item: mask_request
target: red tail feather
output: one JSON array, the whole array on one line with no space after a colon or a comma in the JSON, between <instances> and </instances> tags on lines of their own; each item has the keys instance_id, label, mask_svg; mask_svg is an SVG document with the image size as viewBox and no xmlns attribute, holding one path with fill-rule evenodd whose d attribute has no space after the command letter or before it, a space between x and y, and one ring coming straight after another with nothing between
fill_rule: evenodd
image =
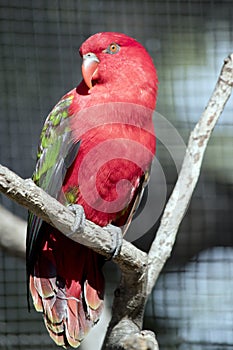
<instances>
[{"instance_id":1,"label":"red tail feather","mask_svg":"<svg viewBox=\"0 0 233 350\"><path fill-rule=\"evenodd\" d=\"M34 275L30 277L30 288L36 310L44 313L44 321L51 337L58 345L67 346L78 347L90 328L96 323L103 308L104 280L101 270L103 258L89 249L76 243L65 237L59 232L47 225L44 235L44 240L34 270Z\"/></svg>"}]
</instances>

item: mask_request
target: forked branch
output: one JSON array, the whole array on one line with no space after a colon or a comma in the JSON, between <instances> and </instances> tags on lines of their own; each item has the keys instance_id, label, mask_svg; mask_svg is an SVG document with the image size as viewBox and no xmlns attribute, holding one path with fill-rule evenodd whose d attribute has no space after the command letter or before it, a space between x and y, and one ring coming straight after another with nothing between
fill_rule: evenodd
<instances>
[{"instance_id":1,"label":"forked branch","mask_svg":"<svg viewBox=\"0 0 233 350\"><path fill-rule=\"evenodd\" d=\"M148 297L151 292L166 261L171 254L179 226L185 214L200 173L203 158L210 136L225 105L231 94L233 85L233 53L224 62L217 84L205 110L191 134L180 174L174 189L164 211L159 229L148 254L141 251L128 242L124 240L120 254L114 260L120 267L122 271L121 283L115 294L113 306L113 314L102 350L133 349L140 344L140 349L159 349L154 337L150 332L142 331L142 322L145 304ZM0 191L21 205L25 207L50 224L57 228L66 235L72 231L74 224L75 216L71 211L39 188L29 179L23 180L8 169L0 165ZM87 220L84 230L75 237L75 241L85 245L108 258L111 246L111 238L107 231Z\"/></svg>"}]
</instances>

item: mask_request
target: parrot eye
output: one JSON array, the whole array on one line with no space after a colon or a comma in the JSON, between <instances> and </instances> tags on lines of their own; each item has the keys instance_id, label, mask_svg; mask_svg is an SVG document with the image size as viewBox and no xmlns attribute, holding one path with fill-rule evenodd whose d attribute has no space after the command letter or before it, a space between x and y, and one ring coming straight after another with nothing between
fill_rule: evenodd
<instances>
[{"instance_id":1,"label":"parrot eye","mask_svg":"<svg viewBox=\"0 0 233 350\"><path fill-rule=\"evenodd\" d=\"M109 45L106 50L103 51L106 53L111 54L115 54L119 52L120 48L120 46L118 44L114 43L113 43Z\"/></svg>"}]
</instances>

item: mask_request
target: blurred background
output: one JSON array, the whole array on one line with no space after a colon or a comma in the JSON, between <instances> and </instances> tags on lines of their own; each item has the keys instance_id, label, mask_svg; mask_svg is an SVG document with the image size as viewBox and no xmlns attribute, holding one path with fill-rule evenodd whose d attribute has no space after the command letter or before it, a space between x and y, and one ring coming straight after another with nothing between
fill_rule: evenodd
<instances>
[{"instance_id":1,"label":"blurred background","mask_svg":"<svg viewBox=\"0 0 233 350\"><path fill-rule=\"evenodd\" d=\"M61 1L0 0L0 163L8 167L24 178L30 177L34 168L38 139L45 117L63 94L73 88L81 80L79 46L88 36L101 31L119 31L134 37L144 45L153 57L160 81L157 111L168 119L186 142L190 133L206 105L214 86L224 59L233 49L233 10L232 1L202 0L167 0L145 1L139 0L81 1L77 0ZM172 256L169 260L147 304L144 328L155 330L161 349L229 350L233 348L233 238L232 234L233 220L233 114L231 97L214 131L206 153L200 179L186 215L181 226ZM24 261L0 248L0 349L55 349L56 347L47 334L40 314L27 311ZM166 178L167 197L171 192L177 177L173 159L162 143L158 142L157 156ZM107 305L111 305L111 298L118 278L116 268L108 263L105 268L107 279ZM82 349L99 349L104 326L100 325L83 345ZM26 219L27 211L0 195L0 204L22 219ZM137 240L136 244L146 251L159 223L155 223L154 227L143 237ZM157 194L153 203L159 203L160 198Z\"/></svg>"}]
</instances>

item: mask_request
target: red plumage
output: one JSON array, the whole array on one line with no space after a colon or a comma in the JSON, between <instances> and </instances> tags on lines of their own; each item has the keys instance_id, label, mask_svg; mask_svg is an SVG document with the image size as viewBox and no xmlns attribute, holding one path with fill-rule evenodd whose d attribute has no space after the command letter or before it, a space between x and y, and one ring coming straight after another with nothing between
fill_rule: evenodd
<instances>
[{"instance_id":1,"label":"red plumage","mask_svg":"<svg viewBox=\"0 0 233 350\"><path fill-rule=\"evenodd\" d=\"M157 90L157 76L152 60L141 44L123 34L109 32L96 34L83 43L79 51L84 60L83 67L84 79L78 87L63 97L48 117L41 138L41 143L34 180L49 193L66 204L79 204L83 206L87 218L101 226L111 224L128 227L140 197L144 184L147 180L155 150L155 138L152 120L152 116L155 106ZM44 313L45 324L51 336L58 345L77 347L91 326L98 321L103 305L104 281L101 269L103 260L101 256L63 236L59 231L33 217L29 217L29 225L27 243L27 267L30 280L30 289L36 309ZM74 148L69 145L79 145L74 157L70 156ZM50 142L53 132L59 141ZM59 123L53 122L59 117Z\"/></svg>"}]
</instances>

